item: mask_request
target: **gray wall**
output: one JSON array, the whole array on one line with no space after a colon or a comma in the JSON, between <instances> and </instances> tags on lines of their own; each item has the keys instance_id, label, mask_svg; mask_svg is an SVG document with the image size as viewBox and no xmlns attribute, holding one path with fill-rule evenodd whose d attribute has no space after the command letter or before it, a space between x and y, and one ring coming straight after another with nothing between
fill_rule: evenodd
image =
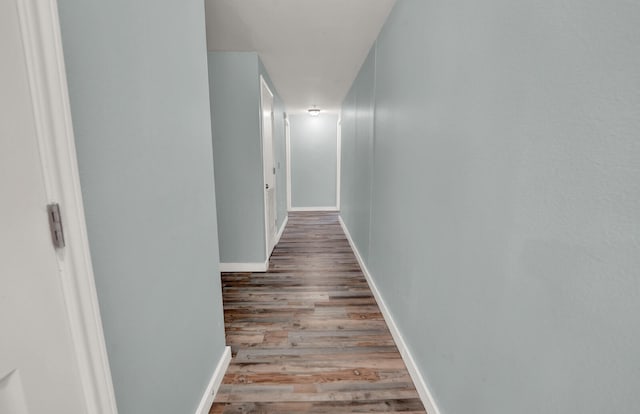
<instances>
[{"instance_id":1,"label":"gray wall","mask_svg":"<svg viewBox=\"0 0 640 414\"><path fill-rule=\"evenodd\" d=\"M372 48L351 88L343 103L341 118L341 216L346 225L364 260L368 260L370 233L372 178L374 139L373 129L375 74L374 66L375 48Z\"/></svg>"},{"instance_id":2,"label":"gray wall","mask_svg":"<svg viewBox=\"0 0 640 414\"><path fill-rule=\"evenodd\" d=\"M222 263L259 263L265 261L264 192L260 110L260 86L259 75L263 76L274 95L274 132L273 139L276 159L277 223L279 228L286 216L286 190L284 128L284 105L256 52L208 52L212 124L220 250L220 255Z\"/></svg>"},{"instance_id":3,"label":"gray wall","mask_svg":"<svg viewBox=\"0 0 640 414\"><path fill-rule=\"evenodd\" d=\"M208 52L210 93L218 220L221 262L230 263L256 263L265 261L265 242L262 155L260 136L258 57L255 52Z\"/></svg>"},{"instance_id":4,"label":"gray wall","mask_svg":"<svg viewBox=\"0 0 640 414\"><path fill-rule=\"evenodd\" d=\"M312 117L307 114L298 114L290 116L290 145L291 167L291 195L292 207L336 207L336 202L337 135L337 115L323 114L317 117Z\"/></svg>"},{"instance_id":5,"label":"gray wall","mask_svg":"<svg viewBox=\"0 0 640 414\"><path fill-rule=\"evenodd\" d=\"M75 0L59 0L59 6L73 121L92 258L117 402L120 414L157 414L194 413L224 349L224 334L218 258L203 2L130 1L90 2Z\"/></svg>"},{"instance_id":6,"label":"gray wall","mask_svg":"<svg viewBox=\"0 0 640 414\"><path fill-rule=\"evenodd\" d=\"M443 413L635 413L640 402L640 346L638 280L640 265L640 139L640 52L640 4L619 0L603 2L573 0L556 4L532 1L444 1L399 0L377 40L375 63L368 60L344 103L343 123L354 125L370 105L357 99L370 84L370 70L375 70L375 118L374 123L372 216L367 264ZM367 197L345 197L343 211L367 210ZM344 158L355 157L345 142L359 139L353 127L343 133ZM344 168L343 184L366 181ZM352 213L345 221L364 239ZM372 161L363 156L356 168L365 172Z\"/></svg>"}]
</instances>

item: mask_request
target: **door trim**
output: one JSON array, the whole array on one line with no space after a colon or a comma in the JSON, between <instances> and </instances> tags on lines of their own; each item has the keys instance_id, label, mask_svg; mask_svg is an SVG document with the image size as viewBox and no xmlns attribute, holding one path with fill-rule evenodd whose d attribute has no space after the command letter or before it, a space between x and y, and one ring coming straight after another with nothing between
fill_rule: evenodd
<instances>
[{"instance_id":1,"label":"door trim","mask_svg":"<svg viewBox=\"0 0 640 414\"><path fill-rule=\"evenodd\" d=\"M65 302L67 318L69 322L75 357L78 365L87 412L99 414L117 414L116 403L106 349L90 254L77 162L57 6L56 0L17 0L19 16L36 127L37 140L44 176L45 191L48 203L59 203L62 208L62 218L65 228L66 248L56 250L56 259L58 263L61 288ZM46 205L42 212L46 215Z\"/></svg>"},{"instance_id":2,"label":"door trim","mask_svg":"<svg viewBox=\"0 0 640 414\"><path fill-rule=\"evenodd\" d=\"M340 210L341 202L341 147L342 139L341 126L342 128L341 119L341 112L338 117L337 126L336 146L337 150L336 159L336 206L337 210Z\"/></svg>"},{"instance_id":3,"label":"door trim","mask_svg":"<svg viewBox=\"0 0 640 414\"><path fill-rule=\"evenodd\" d=\"M270 238L269 227L269 201L266 193L264 189L264 183L267 178L264 163L264 129L262 90L263 86L272 98L272 113L274 109L275 97L273 93L262 75L260 75L260 124L262 156L263 176L263 190L264 212L265 236L266 261L268 261L275 246L275 234L273 239ZM271 123L272 153L272 160L275 160L273 148L274 137L273 130L274 132L273 118ZM276 200L277 200L277 187L274 179L274 188ZM276 205L275 217L277 221L277 203Z\"/></svg>"},{"instance_id":4,"label":"door trim","mask_svg":"<svg viewBox=\"0 0 640 414\"><path fill-rule=\"evenodd\" d=\"M287 211L291 211L292 207L291 186L291 158L290 135L290 122L288 118L285 121L285 151L286 181L286 189L287 207Z\"/></svg>"}]
</instances>

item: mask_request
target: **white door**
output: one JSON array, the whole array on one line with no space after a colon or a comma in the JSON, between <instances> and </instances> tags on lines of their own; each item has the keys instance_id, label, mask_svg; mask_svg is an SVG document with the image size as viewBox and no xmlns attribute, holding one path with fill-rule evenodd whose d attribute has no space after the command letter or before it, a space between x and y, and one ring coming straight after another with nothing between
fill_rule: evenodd
<instances>
[{"instance_id":1,"label":"white door","mask_svg":"<svg viewBox=\"0 0 640 414\"><path fill-rule=\"evenodd\" d=\"M277 233L276 218L277 211L276 198L276 169L274 159L273 134L273 125L274 117L273 108L274 96L261 76L261 108L262 130L263 161L264 171L265 208L267 256L267 260L273 250Z\"/></svg>"},{"instance_id":2,"label":"white door","mask_svg":"<svg viewBox=\"0 0 640 414\"><path fill-rule=\"evenodd\" d=\"M16 0L2 0L0 4L0 122L0 413L12 414L41 413L87 413L87 407L62 288L57 254L52 244L46 207L45 179L37 136L23 41Z\"/></svg>"}]
</instances>

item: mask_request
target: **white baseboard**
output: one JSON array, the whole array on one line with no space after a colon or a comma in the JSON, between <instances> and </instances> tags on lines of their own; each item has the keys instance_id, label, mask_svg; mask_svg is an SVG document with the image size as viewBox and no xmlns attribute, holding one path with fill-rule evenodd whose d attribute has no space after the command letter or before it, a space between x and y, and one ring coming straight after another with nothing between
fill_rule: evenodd
<instances>
[{"instance_id":1,"label":"white baseboard","mask_svg":"<svg viewBox=\"0 0 640 414\"><path fill-rule=\"evenodd\" d=\"M195 414L208 414L211 406L215 398L215 396L221 384L226 371L231 360L231 347L226 346L222 356L219 361L207 387Z\"/></svg>"},{"instance_id":2,"label":"white baseboard","mask_svg":"<svg viewBox=\"0 0 640 414\"><path fill-rule=\"evenodd\" d=\"M220 272L266 272L268 269L268 260L264 262L254 263L220 263L219 268Z\"/></svg>"},{"instance_id":3,"label":"white baseboard","mask_svg":"<svg viewBox=\"0 0 640 414\"><path fill-rule=\"evenodd\" d=\"M339 211L338 207L332 206L334 207L328 207L324 206L326 207L292 207L287 210L290 212L303 212L324 211L330 211L335 212Z\"/></svg>"},{"instance_id":4,"label":"white baseboard","mask_svg":"<svg viewBox=\"0 0 640 414\"><path fill-rule=\"evenodd\" d=\"M386 322L391 332L393 338L412 379L423 404L428 414L440 414L439 410L425 380L422 375L406 343L381 295L358 250L341 216L339 216L339 221L353 251Z\"/></svg>"},{"instance_id":5,"label":"white baseboard","mask_svg":"<svg viewBox=\"0 0 640 414\"><path fill-rule=\"evenodd\" d=\"M273 245L277 245L279 242L283 233L288 222L288 215L284 220L276 236L275 244Z\"/></svg>"}]
</instances>

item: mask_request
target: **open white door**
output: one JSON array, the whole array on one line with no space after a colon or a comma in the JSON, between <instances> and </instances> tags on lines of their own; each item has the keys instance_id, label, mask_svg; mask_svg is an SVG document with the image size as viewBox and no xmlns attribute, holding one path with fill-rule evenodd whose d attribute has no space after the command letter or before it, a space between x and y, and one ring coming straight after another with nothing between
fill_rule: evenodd
<instances>
[{"instance_id":1,"label":"open white door","mask_svg":"<svg viewBox=\"0 0 640 414\"><path fill-rule=\"evenodd\" d=\"M277 216L276 193L276 171L274 159L273 134L273 128L274 114L273 110L274 96L262 76L260 76L261 94L262 143L263 155L265 203L265 223L267 254L267 261L274 247L277 234L277 227L276 222Z\"/></svg>"},{"instance_id":2,"label":"open white door","mask_svg":"<svg viewBox=\"0 0 640 414\"><path fill-rule=\"evenodd\" d=\"M0 2L0 155L0 350L0 413L14 414L59 413L85 413L116 414L115 405L89 259L75 159L75 150L71 130L55 0L5 0ZM46 205L58 201L66 211L62 217L67 220L66 248L54 249Z\"/></svg>"}]
</instances>

